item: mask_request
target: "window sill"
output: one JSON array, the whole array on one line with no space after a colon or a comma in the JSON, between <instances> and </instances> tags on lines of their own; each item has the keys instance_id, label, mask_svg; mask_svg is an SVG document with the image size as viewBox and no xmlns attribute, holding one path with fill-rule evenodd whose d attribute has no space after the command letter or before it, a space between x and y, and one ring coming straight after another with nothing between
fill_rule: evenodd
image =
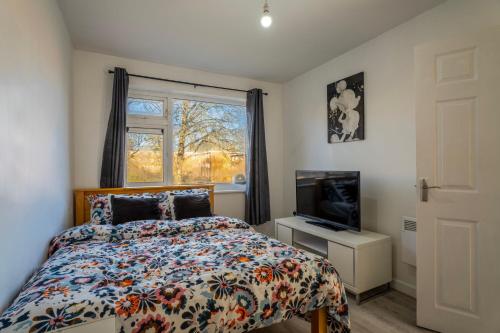
<instances>
[{"instance_id":1,"label":"window sill","mask_svg":"<svg viewBox=\"0 0 500 333\"><path fill-rule=\"evenodd\" d=\"M244 193L247 191L244 189L223 189L219 190L215 189L214 192L214 194L223 194L240 193Z\"/></svg>"},{"instance_id":2,"label":"window sill","mask_svg":"<svg viewBox=\"0 0 500 333\"><path fill-rule=\"evenodd\" d=\"M244 184L227 184L217 183L219 184L215 184L215 186L214 193L218 194L219 193L244 193L246 190L246 185Z\"/></svg>"},{"instance_id":3,"label":"window sill","mask_svg":"<svg viewBox=\"0 0 500 333\"><path fill-rule=\"evenodd\" d=\"M219 194L241 193L245 193L246 191L246 186L244 185L226 184L215 184L214 194ZM125 184L125 188L134 188L151 187L168 186L173 184L153 183L133 183L131 184ZM203 186L203 183L198 185ZM191 185L197 185L195 184L188 184Z\"/></svg>"}]
</instances>

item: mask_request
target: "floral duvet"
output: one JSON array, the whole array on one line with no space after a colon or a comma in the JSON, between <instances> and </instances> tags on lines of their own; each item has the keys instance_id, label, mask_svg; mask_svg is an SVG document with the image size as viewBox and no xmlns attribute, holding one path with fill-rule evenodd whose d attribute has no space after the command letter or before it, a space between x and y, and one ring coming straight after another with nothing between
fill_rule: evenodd
<instances>
[{"instance_id":1,"label":"floral duvet","mask_svg":"<svg viewBox=\"0 0 500 333\"><path fill-rule=\"evenodd\" d=\"M117 226L107 225L84 225L68 229L51 241L49 252L49 258L27 283L15 301L0 317L0 332L44 332L115 316L119 332L244 332L279 322L294 316L307 316L310 311L324 306L328 307L330 332L350 332L347 302L343 286L333 266L327 260L294 248L255 232L245 223L236 219L224 217L211 217L174 221L136 221Z\"/></svg>"}]
</instances>

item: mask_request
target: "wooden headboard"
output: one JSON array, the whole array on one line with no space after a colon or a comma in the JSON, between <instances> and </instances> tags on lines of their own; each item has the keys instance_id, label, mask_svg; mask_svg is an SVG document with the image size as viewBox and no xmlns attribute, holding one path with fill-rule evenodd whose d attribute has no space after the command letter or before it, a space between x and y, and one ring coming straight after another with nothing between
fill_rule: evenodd
<instances>
[{"instance_id":1,"label":"wooden headboard","mask_svg":"<svg viewBox=\"0 0 500 333\"><path fill-rule=\"evenodd\" d=\"M102 188L80 189L74 190L74 222L75 226L83 224L90 220L90 205L87 199L88 195L105 194L128 194L151 193L167 191L193 189L208 189L212 211L214 208L214 184L203 184L201 185L175 185L169 186L147 187L121 188Z\"/></svg>"}]
</instances>

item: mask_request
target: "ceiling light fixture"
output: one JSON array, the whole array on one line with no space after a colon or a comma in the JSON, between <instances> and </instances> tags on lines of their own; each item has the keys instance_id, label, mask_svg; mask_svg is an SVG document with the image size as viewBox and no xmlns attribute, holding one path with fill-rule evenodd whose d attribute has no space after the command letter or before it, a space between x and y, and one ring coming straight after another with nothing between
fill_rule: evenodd
<instances>
[{"instance_id":1,"label":"ceiling light fixture","mask_svg":"<svg viewBox=\"0 0 500 333\"><path fill-rule=\"evenodd\" d=\"M263 15L260 22L263 27L266 28L270 27L272 23L272 18L270 15L269 7L268 2L269 1L265 0L263 8Z\"/></svg>"}]
</instances>

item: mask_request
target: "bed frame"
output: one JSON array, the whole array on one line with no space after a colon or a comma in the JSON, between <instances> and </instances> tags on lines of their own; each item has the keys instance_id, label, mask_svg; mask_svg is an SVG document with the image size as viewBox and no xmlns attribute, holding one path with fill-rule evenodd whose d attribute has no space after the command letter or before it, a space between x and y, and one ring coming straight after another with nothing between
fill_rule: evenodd
<instances>
[{"instance_id":1,"label":"bed frame","mask_svg":"<svg viewBox=\"0 0 500 333\"><path fill-rule=\"evenodd\" d=\"M114 188L101 188L79 189L74 190L74 225L76 226L84 224L90 220L90 204L87 199L88 195L105 194L130 194L153 193L168 191L194 189L207 189L209 193L209 197L211 205L212 211L214 210L214 184L203 184L201 185L176 185L166 186L144 187Z\"/></svg>"},{"instance_id":2,"label":"bed frame","mask_svg":"<svg viewBox=\"0 0 500 333\"><path fill-rule=\"evenodd\" d=\"M75 226L81 225L90 220L90 205L87 199L88 195L105 194L127 194L154 193L166 191L193 189L208 189L212 212L214 208L214 184L204 184L202 185L178 185L151 187L117 188L100 188L80 189L74 190L74 222ZM71 333L84 333L100 331L105 332L115 332L115 318L109 318L94 323L77 326L62 330L60 332ZM313 311L311 318L311 333L327 333L327 308L324 307Z\"/></svg>"},{"instance_id":3,"label":"bed frame","mask_svg":"<svg viewBox=\"0 0 500 333\"><path fill-rule=\"evenodd\" d=\"M109 318L98 320L94 322L76 325L65 328L59 329L54 331L54 333L92 333L96 332L109 333L113 333L117 332L117 322L116 317L109 317ZM327 333L327 312L326 308L321 308L313 311L311 319L311 333Z\"/></svg>"},{"instance_id":4,"label":"bed frame","mask_svg":"<svg viewBox=\"0 0 500 333\"><path fill-rule=\"evenodd\" d=\"M326 333L328 332L327 317L327 309L328 308L324 307L313 311L312 313L311 320L311 333Z\"/></svg>"}]
</instances>

